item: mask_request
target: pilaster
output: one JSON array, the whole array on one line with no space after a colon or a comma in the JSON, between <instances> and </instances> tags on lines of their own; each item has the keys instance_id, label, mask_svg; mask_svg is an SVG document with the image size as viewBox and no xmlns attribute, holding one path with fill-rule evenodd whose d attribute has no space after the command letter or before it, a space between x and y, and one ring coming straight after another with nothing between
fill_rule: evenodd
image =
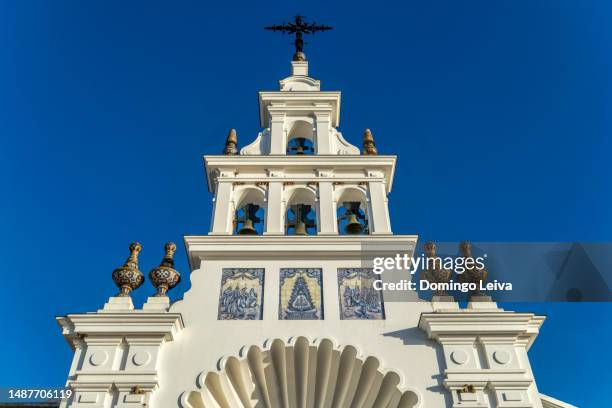
<instances>
[{"instance_id":1,"label":"pilaster","mask_svg":"<svg viewBox=\"0 0 612 408\"><path fill-rule=\"evenodd\" d=\"M315 136L316 144L316 154L323 155L327 155L332 154L332 142L330 137L331 123L331 108L329 112L315 112L316 138ZM316 105L320 108L325 108L327 105Z\"/></svg>"},{"instance_id":2,"label":"pilaster","mask_svg":"<svg viewBox=\"0 0 612 408\"><path fill-rule=\"evenodd\" d=\"M136 311L78 314L57 318L65 337L75 352L67 383L73 392L72 398L62 403L62 407L92 408L141 407L147 404L151 393L159 387L157 371L158 355L164 343L173 340L183 326L181 315L174 313L147 312Z\"/></svg>"},{"instance_id":3,"label":"pilaster","mask_svg":"<svg viewBox=\"0 0 612 408\"><path fill-rule=\"evenodd\" d=\"M284 204L282 199L283 193L283 183L281 179L268 182L267 199L266 220L264 235L283 235L285 231L283 223L284 217Z\"/></svg>"},{"instance_id":4,"label":"pilaster","mask_svg":"<svg viewBox=\"0 0 612 408\"><path fill-rule=\"evenodd\" d=\"M444 384L451 394L454 408L502 407L523 408L542 408L531 369L525 362L528 348L535 338L544 318L527 313L458 310L454 311L427 313L421 315L419 327L442 346L444 358Z\"/></svg>"},{"instance_id":5,"label":"pilaster","mask_svg":"<svg viewBox=\"0 0 612 408\"><path fill-rule=\"evenodd\" d=\"M286 105L282 103L274 103L268 108L270 113L270 143L269 145L270 149L269 154L283 155L286 154L287 139L285 121L285 113L281 111L276 111L281 109Z\"/></svg>"},{"instance_id":6,"label":"pilaster","mask_svg":"<svg viewBox=\"0 0 612 408\"><path fill-rule=\"evenodd\" d=\"M334 199L334 194L333 183L330 181L322 181L318 183L318 194L319 196L317 212L319 216L319 229L318 233L324 235L332 235L338 233L337 226L336 203Z\"/></svg>"},{"instance_id":7,"label":"pilaster","mask_svg":"<svg viewBox=\"0 0 612 408\"><path fill-rule=\"evenodd\" d=\"M231 221L233 216L232 209L230 204L232 195L233 187L232 181L228 179L224 180L217 180L217 181L215 190L213 212L210 235L232 235L232 228ZM220 176L230 176L229 172L221 172Z\"/></svg>"},{"instance_id":8,"label":"pilaster","mask_svg":"<svg viewBox=\"0 0 612 408\"><path fill-rule=\"evenodd\" d=\"M386 188L383 180L370 181L368 182L369 192L369 200L370 214L369 218L371 233L374 234L392 234L391 230L390 219L388 209L388 201L386 193Z\"/></svg>"}]
</instances>

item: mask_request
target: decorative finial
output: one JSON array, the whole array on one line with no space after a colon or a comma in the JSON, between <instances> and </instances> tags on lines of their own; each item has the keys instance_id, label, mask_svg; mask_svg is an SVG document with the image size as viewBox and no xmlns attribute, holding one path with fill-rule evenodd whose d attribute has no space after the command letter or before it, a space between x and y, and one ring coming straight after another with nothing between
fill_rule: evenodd
<instances>
[{"instance_id":1,"label":"decorative finial","mask_svg":"<svg viewBox=\"0 0 612 408\"><path fill-rule=\"evenodd\" d=\"M480 289L481 285L481 282L486 282L488 275L488 271L483 267L479 268L471 261L472 267L466 267L465 271L457 276L459 282L466 283L476 283L476 290L472 292L472 296L479 296L483 294ZM460 254L464 258L473 258L472 251L472 244L468 241L462 241L459 245Z\"/></svg>"},{"instance_id":2,"label":"decorative finial","mask_svg":"<svg viewBox=\"0 0 612 408\"><path fill-rule=\"evenodd\" d=\"M325 31L333 29L333 27L323 25L319 25L315 23L308 23L304 21L305 17L300 15L293 16L293 21L285 24L268 26L264 29L275 31L281 31L282 33L295 34L295 42L294 42L296 51L293 57L293 61L306 61L306 57L303 51L303 46L304 42L302 38L302 34L313 34L318 31Z\"/></svg>"},{"instance_id":3,"label":"decorative finial","mask_svg":"<svg viewBox=\"0 0 612 408\"><path fill-rule=\"evenodd\" d=\"M434 241L429 241L424 244L424 248L425 254L429 257L435 257L436 255L436 249L437 247Z\"/></svg>"},{"instance_id":4,"label":"decorative finial","mask_svg":"<svg viewBox=\"0 0 612 408\"><path fill-rule=\"evenodd\" d=\"M425 263L421 277L428 282L437 284L444 283L448 283L451 277L451 271L443 268L442 260L436 256L436 251L437 247L435 243L431 241L427 241L424 246L425 256L426 254ZM435 290L432 296L444 297L449 296L447 292L443 290Z\"/></svg>"},{"instance_id":5,"label":"decorative finial","mask_svg":"<svg viewBox=\"0 0 612 408\"><path fill-rule=\"evenodd\" d=\"M151 270L149 274L149 278L154 286L157 290L155 296L159 297L162 296L166 296L166 292L176 286L181 281L180 273L174 269L174 262L173 257L176 250L176 244L172 242L165 243L165 255L159 266Z\"/></svg>"},{"instance_id":6,"label":"decorative finial","mask_svg":"<svg viewBox=\"0 0 612 408\"><path fill-rule=\"evenodd\" d=\"M238 152L237 147L237 137L236 130L232 128L230 130L226 140L224 151L224 155L237 155Z\"/></svg>"},{"instance_id":7,"label":"decorative finial","mask_svg":"<svg viewBox=\"0 0 612 408\"><path fill-rule=\"evenodd\" d=\"M138 268L138 256L142 248L142 244L135 242L130 245L130 255L124 264L124 265L114 270L112 276L114 283L120 288L120 292L117 296L125 297L130 296L130 292L136 289L142 285L144 281L144 275Z\"/></svg>"},{"instance_id":8,"label":"decorative finial","mask_svg":"<svg viewBox=\"0 0 612 408\"><path fill-rule=\"evenodd\" d=\"M472 244L468 241L461 241L459 245L460 252L463 257L472 257Z\"/></svg>"},{"instance_id":9,"label":"decorative finial","mask_svg":"<svg viewBox=\"0 0 612 408\"><path fill-rule=\"evenodd\" d=\"M366 155L377 155L378 153L374 140L373 136L370 130L371 129L365 129L363 136L363 149L364 147L363 154Z\"/></svg>"}]
</instances>

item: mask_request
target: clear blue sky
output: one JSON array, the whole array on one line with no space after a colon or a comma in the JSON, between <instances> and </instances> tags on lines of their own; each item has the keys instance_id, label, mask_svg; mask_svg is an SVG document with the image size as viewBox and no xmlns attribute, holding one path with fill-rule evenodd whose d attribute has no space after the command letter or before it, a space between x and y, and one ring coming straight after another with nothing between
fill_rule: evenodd
<instances>
[{"instance_id":1,"label":"clear blue sky","mask_svg":"<svg viewBox=\"0 0 612 408\"><path fill-rule=\"evenodd\" d=\"M299 11L337 29L311 38L306 46L312 73L327 90L343 90L341 129L348 140L358 145L364 127L372 128L380 152L400 155L395 185L389 201L395 233L419 233L422 239L489 241L612 241L611 141L612 3L605 1L405 1L395 7L382 2L303 2L5 1L0 3L0 113L2 195L0 217L4 284L0 304L5 314L4 334L0 338L0 386L57 386L63 384L72 357L53 316L99 309L115 291L110 272L125 260L128 243L137 239L144 245L140 269L147 271L161 260L163 243L172 239L181 245L183 235L207 233L212 199L206 190L201 154L219 154L229 127L237 128L240 145L250 142L258 131L256 91L274 88L289 73L290 38L264 31L261 26L282 21ZM517 304L515 308L549 315L531 355L540 391L585 407L608 407L610 367L611 305ZM185 279L171 297L178 298L189 286L185 253L179 249L178 266ZM137 306L154 290L148 282L134 295Z\"/></svg>"}]
</instances>

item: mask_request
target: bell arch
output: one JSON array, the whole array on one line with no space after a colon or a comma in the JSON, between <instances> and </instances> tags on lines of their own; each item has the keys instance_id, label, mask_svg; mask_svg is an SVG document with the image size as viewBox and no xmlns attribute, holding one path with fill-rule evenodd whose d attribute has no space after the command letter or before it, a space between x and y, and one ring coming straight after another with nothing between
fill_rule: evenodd
<instances>
[{"instance_id":1,"label":"bell arch","mask_svg":"<svg viewBox=\"0 0 612 408\"><path fill-rule=\"evenodd\" d=\"M298 235L315 235L319 230L318 210L317 209L318 202L315 190L310 187L298 186L288 191L284 214L285 233L289 235L291 234ZM301 228L296 225L300 223L305 224L300 227L306 230L301 233L297 231Z\"/></svg>"},{"instance_id":2,"label":"bell arch","mask_svg":"<svg viewBox=\"0 0 612 408\"><path fill-rule=\"evenodd\" d=\"M361 235L370 233L370 223L371 212L369 203L367 190L361 186L346 186L335 191L336 215L339 234L356 234ZM358 233L355 229L351 232L347 232L346 229L350 223L356 221L361 224L361 229ZM355 216L353 220L351 214Z\"/></svg>"},{"instance_id":3,"label":"bell arch","mask_svg":"<svg viewBox=\"0 0 612 408\"><path fill-rule=\"evenodd\" d=\"M240 234L240 229L244 227L247 219L254 217L251 221L253 225L248 226L253 226L256 233L246 234L247 235L254 235L262 233L265 223L265 217L267 216L265 192L260 186L238 186L234 192L231 206L233 217L233 224L232 233ZM261 226L255 225L259 223L254 221L258 219Z\"/></svg>"},{"instance_id":4,"label":"bell arch","mask_svg":"<svg viewBox=\"0 0 612 408\"><path fill-rule=\"evenodd\" d=\"M179 399L183 408L228 407L264 408L309 407L334 408L363 407L390 408L417 408L422 400L414 389L400 387L403 378L397 372L384 369L379 359L374 356L363 357L354 346L336 347L331 339L311 341L304 337L296 337L287 342L277 339L265 343L263 349L257 346L243 347L239 355L221 359L215 372L200 373L196 382L198 389L184 392Z\"/></svg>"},{"instance_id":5,"label":"bell arch","mask_svg":"<svg viewBox=\"0 0 612 408\"><path fill-rule=\"evenodd\" d=\"M290 123L288 127L288 131L286 141L286 154L293 154L302 155L309 154L315 154L315 135L313 123L307 120L301 119L297 119Z\"/></svg>"}]
</instances>

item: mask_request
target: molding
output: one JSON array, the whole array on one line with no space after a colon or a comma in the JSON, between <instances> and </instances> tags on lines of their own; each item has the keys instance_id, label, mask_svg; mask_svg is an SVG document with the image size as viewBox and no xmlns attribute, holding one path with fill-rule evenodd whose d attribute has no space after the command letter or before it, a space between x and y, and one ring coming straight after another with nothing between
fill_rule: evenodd
<instances>
[{"instance_id":1,"label":"molding","mask_svg":"<svg viewBox=\"0 0 612 408\"><path fill-rule=\"evenodd\" d=\"M515 344L524 345L528 350L539 333L539 329L546 318L532 313L500 312L479 312L464 309L459 311L426 313L420 314L419 327L427 333L429 337L443 343L456 341L459 336L471 336L481 338L488 336L495 336L497 343L505 336L508 341L512 340Z\"/></svg>"},{"instance_id":2,"label":"molding","mask_svg":"<svg viewBox=\"0 0 612 408\"><path fill-rule=\"evenodd\" d=\"M268 105L275 103L282 103L287 105L281 107L283 111L295 110L300 111L302 110L311 112L321 104L326 104L320 107L321 110L330 110L332 121L332 127L337 127L339 124L340 114L341 92L337 91L301 91L297 92L277 91L261 91L259 94L259 106L260 126L264 128L268 127L269 118Z\"/></svg>"},{"instance_id":3,"label":"molding","mask_svg":"<svg viewBox=\"0 0 612 408\"><path fill-rule=\"evenodd\" d=\"M561 401L541 393L539 395L541 400L542 406L544 408L578 408L575 406Z\"/></svg>"},{"instance_id":4,"label":"molding","mask_svg":"<svg viewBox=\"0 0 612 408\"><path fill-rule=\"evenodd\" d=\"M397 158L395 155L305 155L301 156L295 155L264 155L242 156L208 155L203 156L209 192L214 192L214 183L213 176L216 171L231 169L232 174L244 172L248 169L261 168L263 173L261 178L257 178L257 181L265 181L266 169L277 168L282 169L285 174L293 170L314 170L323 169L336 171L341 170L348 170L363 172L364 168L371 169L377 169L384 174L376 175L377 179L384 178L387 193L391 192ZM368 178L361 178L356 181L368 181ZM337 176L337 180L342 178Z\"/></svg>"},{"instance_id":5,"label":"molding","mask_svg":"<svg viewBox=\"0 0 612 408\"><path fill-rule=\"evenodd\" d=\"M74 388L89 387L95 386L101 389L106 389L110 388L110 384L115 384L116 386L131 387L137 386L145 391L152 391L156 389L158 385L157 372L148 370L134 371L135 370L125 372L113 370L101 370L97 371L87 370L82 371L76 371L77 380L68 380L68 384Z\"/></svg>"},{"instance_id":6,"label":"molding","mask_svg":"<svg viewBox=\"0 0 612 408\"><path fill-rule=\"evenodd\" d=\"M445 369L446 378L444 382L447 387L460 387L465 384L479 383L483 382L488 383L492 386L512 387L525 388L532 384L533 380L526 369L516 368L518 369L486 369L482 368L466 369Z\"/></svg>"},{"instance_id":7,"label":"molding","mask_svg":"<svg viewBox=\"0 0 612 408\"><path fill-rule=\"evenodd\" d=\"M85 336L97 335L129 337L136 334L160 337L160 340L172 341L177 333L184 327L183 319L180 313L154 313L138 310L119 313L100 313L70 314L64 317L56 317L64 336L74 350L76 340Z\"/></svg>"},{"instance_id":8,"label":"molding","mask_svg":"<svg viewBox=\"0 0 612 408\"><path fill-rule=\"evenodd\" d=\"M281 92L312 91L320 92L320 81L306 75L293 75L279 81L279 87Z\"/></svg>"},{"instance_id":9,"label":"molding","mask_svg":"<svg viewBox=\"0 0 612 408\"><path fill-rule=\"evenodd\" d=\"M213 235L185 236L184 241L192 271L199 268L199 263L194 261L200 259L294 259L307 253L312 259L329 259L341 257L347 259L365 259L366 254L376 252L376 256L394 255L400 251L409 253L414 250L418 239L418 235L379 235L350 236L344 235L315 235L311 236L279 235L264 235L250 236L228 235Z\"/></svg>"}]
</instances>

